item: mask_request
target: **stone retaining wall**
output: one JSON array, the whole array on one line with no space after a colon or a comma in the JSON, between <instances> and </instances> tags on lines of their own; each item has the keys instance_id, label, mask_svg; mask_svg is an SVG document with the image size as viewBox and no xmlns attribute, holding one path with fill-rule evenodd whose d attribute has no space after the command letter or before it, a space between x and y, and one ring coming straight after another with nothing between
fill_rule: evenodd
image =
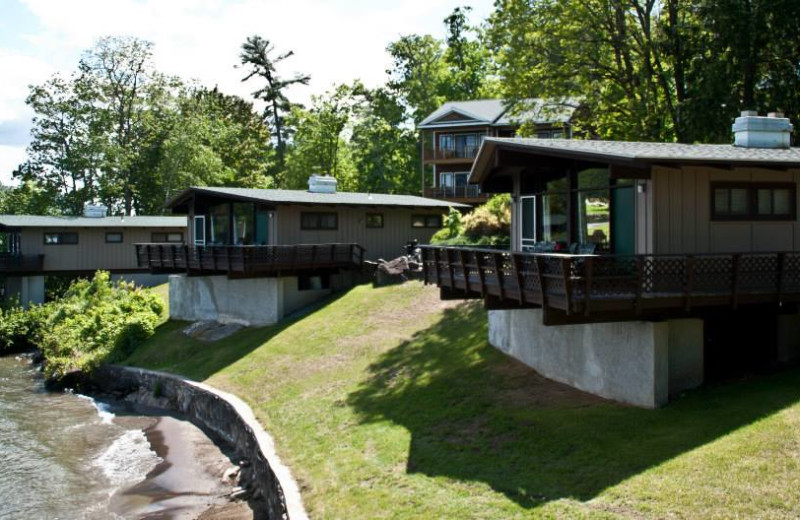
<instances>
[{"instance_id":1,"label":"stone retaining wall","mask_svg":"<svg viewBox=\"0 0 800 520\"><path fill-rule=\"evenodd\" d=\"M260 498L256 503L265 510L259 512L271 519L307 519L297 485L287 467L283 465L275 452L272 439L259 424L249 406L235 396L219 391L210 386L170 374L129 367L109 365L95 369L91 382L105 392L133 396L135 400L144 404L157 406L179 412L209 429L234 447L238 456L249 461L253 496Z\"/></svg>"}]
</instances>

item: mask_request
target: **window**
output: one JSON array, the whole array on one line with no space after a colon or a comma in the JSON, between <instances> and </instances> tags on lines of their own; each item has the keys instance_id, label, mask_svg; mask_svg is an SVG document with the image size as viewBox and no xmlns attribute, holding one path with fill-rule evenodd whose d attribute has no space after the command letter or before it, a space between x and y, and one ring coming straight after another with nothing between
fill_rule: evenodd
<instances>
[{"instance_id":1,"label":"window","mask_svg":"<svg viewBox=\"0 0 800 520\"><path fill-rule=\"evenodd\" d=\"M210 245L230 245L230 203L224 203L212 206L208 210L208 228L207 239Z\"/></svg>"},{"instance_id":2,"label":"window","mask_svg":"<svg viewBox=\"0 0 800 520\"><path fill-rule=\"evenodd\" d=\"M303 212L301 215L301 229L306 230L338 230L338 215L335 213L311 212Z\"/></svg>"},{"instance_id":3,"label":"window","mask_svg":"<svg viewBox=\"0 0 800 520\"><path fill-rule=\"evenodd\" d=\"M384 217L382 213L367 213L365 220L367 228L384 228Z\"/></svg>"},{"instance_id":4,"label":"window","mask_svg":"<svg viewBox=\"0 0 800 520\"><path fill-rule=\"evenodd\" d=\"M442 227L442 219L441 215L412 215L412 220L411 224L413 228L435 228L437 229Z\"/></svg>"},{"instance_id":5,"label":"window","mask_svg":"<svg viewBox=\"0 0 800 520\"><path fill-rule=\"evenodd\" d=\"M233 203L234 224L233 229L233 244L238 245L253 245L254 220L254 208L253 204L247 203Z\"/></svg>"},{"instance_id":6,"label":"window","mask_svg":"<svg viewBox=\"0 0 800 520\"><path fill-rule=\"evenodd\" d=\"M711 219L719 221L732 220L794 220L796 216L796 186L792 183L729 183L719 182L711 184Z\"/></svg>"},{"instance_id":7,"label":"window","mask_svg":"<svg viewBox=\"0 0 800 520\"><path fill-rule=\"evenodd\" d=\"M44 233L44 245L73 245L78 244L78 232L57 232L55 233Z\"/></svg>"},{"instance_id":8,"label":"window","mask_svg":"<svg viewBox=\"0 0 800 520\"><path fill-rule=\"evenodd\" d=\"M298 276L298 291L323 290L330 289L330 275L326 274L321 275L302 275Z\"/></svg>"},{"instance_id":9,"label":"window","mask_svg":"<svg viewBox=\"0 0 800 520\"><path fill-rule=\"evenodd\" d=\"M183 234L180 232L152 232L151 235L151 241L154 243L183 243Z\"/></svg>"},{"instance_id":10,"label":"window","mask_svg":"<svg viewBox=\"0 0 800 520\"><path fill-rule=\"evenodd\" d=\"M115 243L115 244L123 242L123 232L106 232L105 237L105 242L108 243Z\"/></svg>"},{"instance_id":11,"label":"window","mask_svg":"<svg viewBox=\"0 0 800 520\"><path fill-rule=\"evenodd\" d=\"M520 197L521 209L521 226L520 230L521 245L523 252L536 244L536 228L535 224L536 220L536 198L532 196Z\"/></svg>"}]
</instances>

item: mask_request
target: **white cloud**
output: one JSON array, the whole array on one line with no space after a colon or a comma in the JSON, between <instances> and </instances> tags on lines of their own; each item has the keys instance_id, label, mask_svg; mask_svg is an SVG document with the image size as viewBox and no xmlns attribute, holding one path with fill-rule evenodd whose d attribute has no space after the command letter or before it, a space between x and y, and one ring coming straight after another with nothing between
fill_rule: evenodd
<instances>
[{"instance_id":1,"label":"white cloud","mask_svg":"<svg viewBox=\"0 0 800 520\"><path fill-rule=\"evenodd\" d=\"M12 183L12 179L11 175L12 171L25 161L25 146L10 146L0 145L0 184L7 185Z\"/></svg>"}]
</instances>

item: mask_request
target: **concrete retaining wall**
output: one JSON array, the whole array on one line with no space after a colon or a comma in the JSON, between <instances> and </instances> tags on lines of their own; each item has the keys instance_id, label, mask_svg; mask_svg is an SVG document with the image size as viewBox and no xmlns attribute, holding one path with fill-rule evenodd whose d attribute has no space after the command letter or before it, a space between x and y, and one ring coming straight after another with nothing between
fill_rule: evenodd
<instances>
[{"instance_id":1,"label":"concrete retaining wall","mask_svg":"<svg viewBox=\"0 0 800 520\"><path fill-rule=\"evenodd\" d=\"M543 326L540 309L489 311L489 342L495 347L528 365L544 376L596 395L648 408L658 407L666 403L670 394L702 383L703 334L701 320L676 320L672 322L631 322L554 326Z\"/></svg>"},{"instance_id":2,"label":"concrete retaining wall","mask_svg":"<svg viewBox=\"0 0 800 520\"><path fill-rule=\"evenodd\" d=\"M288 468L284 466L275 452L272 438L261 427L250 408L238 398L209 386L169 374L128 367L112 366L103 366L94 371L91 381L105 392L126 394L145 404L158 406L179 412L217 434L235 449L239 457L249 461L252 472L250 480L254 497L258 498L255 506L262 508L258 513L272 519L289 518L293 520L308 518L303 506L298 487Z\"/></svg>"},{"instance_id":3,"label":"concrete retaining wall","mask_svg":"<svg viewBox=\"0 0 800 520\"><path fill-rule=\"evenodd\" d=\"M283 282L277 278L231 279L224 275L191 277L184 275L170 275L169 280L170 316L175 319L190 321L216 321L222 323L238 323L248 326L262 326L277 323L283 316Z\"/></svg>"},{"instance_id":4,"label":"concrete retaining wall","mask_svg":"<svg viewBox=\"0 0 800 520\"><path fill-rule=\"evenodd\" d=\"M16 276L8 277L5 282L6 298L18 298L19 302L25 306L44 303L45 297L45 277L40 275L38 276Z\"/></svg>"}]
</instances>

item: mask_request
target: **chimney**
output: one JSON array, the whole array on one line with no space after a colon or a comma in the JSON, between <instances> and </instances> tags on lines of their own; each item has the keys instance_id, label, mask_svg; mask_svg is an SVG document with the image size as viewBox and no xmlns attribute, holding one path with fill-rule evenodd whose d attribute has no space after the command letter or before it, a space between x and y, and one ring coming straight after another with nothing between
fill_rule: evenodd
<instances>
[{"instance_id":1,"label":"chimney","mask_svg":"<svg viewBox=\"0 0 800 520\"><path fill-rule=\"evenodd\" d=\"M742 111L740 117L736 118L732 127L735 137L734 146L740 147L751 148L788 149L790 145L790 137L793 127L788 118L783 117L781 112L771 112L767 117L759 116L756 111Z\"/></svg>"},{"instance_id":2,"label":"chimney","mask_svg":"<svg viewBox=\"0 0 800 520\"><path fill-rule=\"evenodd\" d=\"M107 216L107 207L103 205L95 205L86 203L84 206L83 216L90 218L103 218Z\"/></svg>"},{"instance_id":3,"label":"chimney","mask_svg":"<svg viewBox=\"0 0 800 520\"><path fill-rule=\"evenodd\" d=\"M312 193L322 193L331 194L337 192L337 181L333 176L312 174L308 180L309 189L308 191Z\"/></svg>"}]
</instances>

